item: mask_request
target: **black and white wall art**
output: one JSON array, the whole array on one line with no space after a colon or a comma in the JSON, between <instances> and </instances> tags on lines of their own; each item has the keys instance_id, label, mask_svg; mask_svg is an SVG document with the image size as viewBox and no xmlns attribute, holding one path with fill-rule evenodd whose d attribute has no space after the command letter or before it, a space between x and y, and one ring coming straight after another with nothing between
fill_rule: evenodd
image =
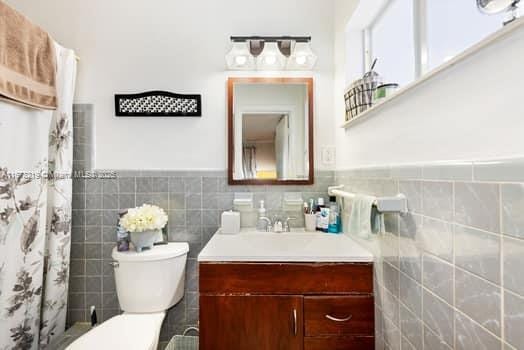
<instances>
[{"instance_id":1,"label":"black and white wall art","mask_svg":"<svg viewBox=\"0 0 524 350\"><path fill-rule=\"evenodd\" d=\"M134 117L143 116L166 117L176 116L177 117L199 117L202 115L201 106L201 95L187 95L179 94L163 91L151 91L135 94L115 94L115 116Z\"/></svg>"}]
</instances>

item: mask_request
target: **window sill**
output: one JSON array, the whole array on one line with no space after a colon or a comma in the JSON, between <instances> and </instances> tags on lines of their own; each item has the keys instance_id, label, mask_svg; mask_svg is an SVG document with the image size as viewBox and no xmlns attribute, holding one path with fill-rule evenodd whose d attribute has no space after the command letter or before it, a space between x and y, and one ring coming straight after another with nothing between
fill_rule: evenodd
<instances>
[{"instance_id":1,"label":"window sill","mask_svg":"<svg viewBox=\"0 0 524 350\"><path fill-rule=\"evenodd\" d=\"M394 100L403 96L409 92L416 89L420 85L440 75L452 67L495 43L524 26L524 17L516 19L513 23L507 25L478 43L464 51L447 62L427 73L417 80L401 88L392 95L381 101L358 116L346 122L340 126L341 128L348 129L363 122L372 117L382 110Z\"/></svg>"}]
</instances>

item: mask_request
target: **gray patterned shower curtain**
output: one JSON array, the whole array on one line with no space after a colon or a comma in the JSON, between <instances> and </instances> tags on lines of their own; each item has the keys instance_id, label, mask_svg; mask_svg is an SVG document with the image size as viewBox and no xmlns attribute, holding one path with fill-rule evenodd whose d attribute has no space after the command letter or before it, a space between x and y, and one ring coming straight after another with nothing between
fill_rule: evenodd
<instances>
[{"instance_id":1,"label":"gray patterned shower curtain","mask_svg":"<svg viewBox=\"0 0 524 350\"><path fill-rule=\"evenodd\" d=\"M49 342L64 331L67 303L71 230L72 174L73 143L72 104L76 71L76 64L74 52L56 45L58 66L57 75L58 109L54 111L38 110L0 101L0 350L44 349Z\"/></svg>"}]
</instances>

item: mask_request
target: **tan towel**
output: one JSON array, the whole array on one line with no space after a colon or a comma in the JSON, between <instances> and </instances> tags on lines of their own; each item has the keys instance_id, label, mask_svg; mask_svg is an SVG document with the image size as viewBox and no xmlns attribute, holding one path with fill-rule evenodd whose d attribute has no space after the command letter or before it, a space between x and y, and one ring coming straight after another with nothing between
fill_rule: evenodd
<instances>
[{"instance_id":1,"label":"tan towel","mask_svg":"<svg viewBox=\"0 0 524 350\"><path fill-rule=\"evenodd\" d=\"M11 101L38 108L47 109L56 109L57 105L56 90L56 62L54 42L48 33L33 24L26 18L0 0L0 97Z\"/></svg>"}]
</instances>

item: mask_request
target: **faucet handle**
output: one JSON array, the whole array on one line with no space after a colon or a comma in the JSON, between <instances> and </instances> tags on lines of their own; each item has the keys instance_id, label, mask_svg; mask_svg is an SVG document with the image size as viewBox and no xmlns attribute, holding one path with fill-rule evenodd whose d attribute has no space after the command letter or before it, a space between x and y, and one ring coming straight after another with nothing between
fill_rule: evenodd
<instances>
[{"instance_id":1,"label":"faucet handle","mask_svg":"<svg viewBox=\"0 0 524 350\"><path fill-rule=\"evenodd\" d=\"M287 217L284 223L284 230L285 232L289 232L291 231L290 228L289 223L290 221L297 220L297 218L295 217Z\"/></svg>"},{"instance_id":2,"label":"faucet handle","mask_svg":"<svg viewBox=\"0 0 524 350\"><path fill-rule=\"evenodd\" d=\"M263 216L259 218L259 221L264 221L266 223L266 227L265 228L266 232L271 232L272 230L272 221L267 217Z\"/></svg>"}]
</instances>

